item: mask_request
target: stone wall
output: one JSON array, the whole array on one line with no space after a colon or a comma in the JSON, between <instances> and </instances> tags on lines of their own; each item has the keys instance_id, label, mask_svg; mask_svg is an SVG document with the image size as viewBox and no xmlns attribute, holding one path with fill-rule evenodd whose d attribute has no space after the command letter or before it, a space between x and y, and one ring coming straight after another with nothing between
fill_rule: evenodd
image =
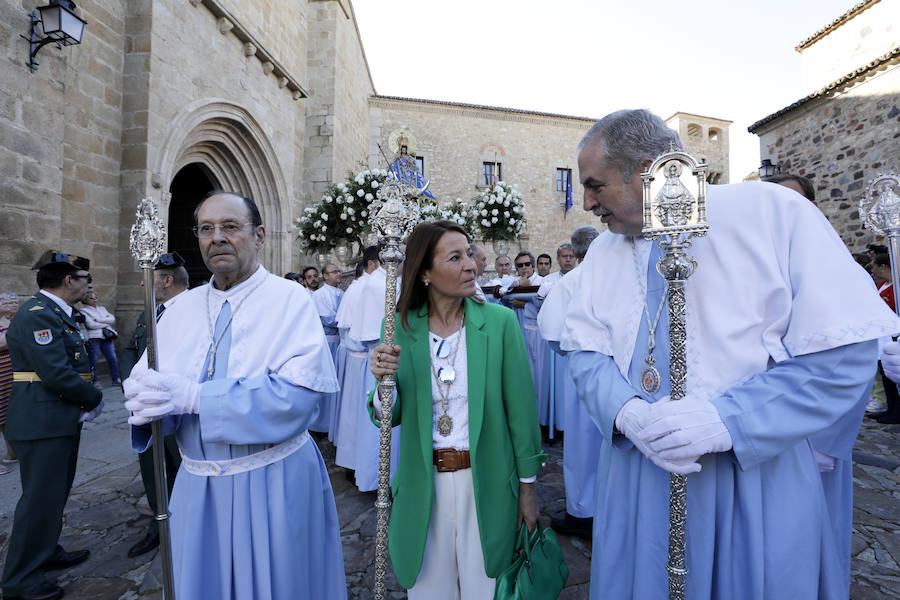
<instances>
[{"instance_id":1,"label":"stone wall","mask_svg":"<svg viewBox=\"0 0 900 600\"><path fill-rule=\"evenodd\" d=\"M308 56L311 96L306 105L307 146L305 162L305 178L302 196L304 204L317 201L330 183L345 180L348 170L357 170L366 163L368 151L368 110L367 99L374 91L350 4L335 0L315 0L309 4L311 12L310 26L311 30Z\"/></svg>"},{"instance_id":2,"label":"stone wall","mask_svg":"<svg viewBox=\"0 0 900 600\"><path fill-rule=\"evenodd\" d=\"M334 175L339 179L344 179L349 171L356 172L366 167L369 149L369 115L368 98L375 93L358 30L351 12L347 17L336 21L336 49L334 99Z\"/></svg>"},{"instance_id":3,"label":"stone wall","mask_svg":"<svg viewBox=\"0 0 900 600\"><path fill-rule=\"evenodd\" d=\"M666 120L667 124L678 132L686 151L700 161L705 160L709 166L708 174L708 182L715 184L725 184L729 182L729 130L731 121L680 112L674 114Z\"/></svg>"},{"instance_id":4,"label":"stone wall","mask_svg":"<svg viewBox=\"0 0 900 600\"><path fill-rule=\"evenodd\" d=\"M569 240L570 233L579 226L589 223L604 229L599 220L581 210L583 189L580 185L576 159L576 146L594 120L446 103L374 97L369 101L371 122L369 164L373 168L386 168L384 159L375 144L380 144L391 157L387 139L393 130L405 128L416 140L416 155L424 157L425 178L430 181L432 191L439 201L446 202L460 197L468 201L481 192L482 162L496 159L501 163L502 177L507 183L517 185L527 206L528 219L526 237L520 245L536 254L545 252L555 257L555 248ZM571 168L573 184L573 206L564 217L564 194L556 191L556 168ZM494 254L489 244L487 250L491 269ZM511 253L520 249L514 244Z\"/></svg>"},{"instance_id":5,"label":"stone wall","mask_svg":"<svg viewBox=\"0 0 900 600\"><path fill-rule=\"evenodd\" d=\"M240 3L225 22L213 12L214 5L176 0L158 0L147 5L145 14L128 29L142 43L132 42L126 61L126 76L135 82L123 119L129 123L123 157L123 208L119 245L123 283L120 290L129 313L140 309L139 277L127 248L128 229L133 221L135 205L143 195L159 200L164 219L168 214L169 186L180 168L195 161L205 165L211 171L216 185L255 197L267 227L267 243L262 255L265 266L278 273L290 268L292 261L291 223L299 208L297 193L301 186L302 145L296 143L297 136L304 136L304 107L262 57L262 51L282 63L292 77L306 72L302 64L294 71L293 59L262 42L281 38L264 26L270 21L244 22ZM302 44L304 38L292 25L305 22L294 3L271 2L269 19L277 19L295 39L295 44ZM236 34L239 28L256 34L258 44L250 46Z\"/></svg>"},{"instance_id":6,"label":"stone wall","mask_svg":"<svg viewBox=\"0 0 900 600\"><path fill-rule=\"evenodd\" d=\"M119 184L125 3L117 0L96 0L79 3L79 12L89 23L82 44L58 50L51 44L43 47L36 58L41 65L34 74L27 70L28 44L18 36L27 33L28 17L21 3L4 0L0 2L0 35L4 41L0 63L0 182L0 288L27 296L35 291L34 274L29 269L41 252L50 247L90 258L97 291L102 303L115 310L118 265L116 259L117 231L119 220Z\"/></svg>"},{"instance_id":7,"label":"stone wall","mask_svg":"<svg viewBox=\"0 0 900 600\"><path fill-rule=\"evenodd\" d=\"M887 171L900 172L900 65L894 65L847 90L831 97L814 100L765 124L756 131L760 136L761 157L782 165L782 172L802 174L813 181L819 206L852 251L861 251L874 240L873 234L861 227L857 203L864 196L868 182L876 176Z\"/></svg>"}]
</instances>

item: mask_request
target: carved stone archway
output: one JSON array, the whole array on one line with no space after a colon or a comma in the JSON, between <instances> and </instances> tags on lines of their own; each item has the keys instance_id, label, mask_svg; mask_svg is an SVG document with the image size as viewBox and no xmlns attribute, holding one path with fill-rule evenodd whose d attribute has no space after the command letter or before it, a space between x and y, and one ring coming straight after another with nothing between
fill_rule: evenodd
<instances>
[{"instance_id":1,"label":"carved stone archway","mask_svg":"<svg viewBox=\"0 0 900 600\"><path fill-rule=\"evenodd\" d=\"M188 104L172 122L169 129L170 133L161 150L154 172L159 174L163 189L168 190L172 180L183 167L190 164L202 164L223 189L240 193L254 199L260 210L267 233L267 240L260 258L266 268L277 274L290 270L291 254L291 236L289 232L291 213L287 184L276 153L267 135L256 119L243 107L225 100L208 99ZM171 198L166 192L162 198L162 213L168 215Z\"/></svg>"}]
</instances>

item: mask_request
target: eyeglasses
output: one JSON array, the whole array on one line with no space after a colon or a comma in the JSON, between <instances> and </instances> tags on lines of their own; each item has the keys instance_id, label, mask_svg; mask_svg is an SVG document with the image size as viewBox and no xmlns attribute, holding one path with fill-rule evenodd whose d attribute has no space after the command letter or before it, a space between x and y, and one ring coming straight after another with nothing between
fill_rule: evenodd
<instances>
[{"instance_id":1,"label":"eyeglasses","mask_svg":"<svg viewBox=\"0 0 900 600\"><path fill-rule=\"evenodd\" d=\"M229 222L218 225L206 224L192 227L192 231L197 238L206 239L213 237L217 229L228 238L235 235L244 229L249 223L242 224Z\"/></svg>"},{"instance_id":2,"label":"eyeglasses","mask_svg":"<svg viewBox=\"0 0 900 600\"><path fill-rule=\"evenodd\" d=\"M338 270L334 270L330 271L323 271L322 274L324 275L328 275L340 273L340 271Z\"/></svg>"},{"instance_id":3,"label":"eyeglasses","mask_svg":"<svg viewBox=\"0 0 900 600\"><path fill-rule=\"evenodd\" d=\"M525 261L527 262L516 263L516 267L518 268L523 267L529 267L532 265L531 261Z\"/></svg>"},{"instance_id":4,"label":"eyeglasses","mask_svg":"<svg viewBox=\"0 0 900 600\"><path fill-rule=\"evenodd\" d=\"M82 279L86 279L87 284L92 284L93 280L92 276L89 274L85 275L75 274L71 274L70 277L75 278Z\"/></svg>"}]
</instances>

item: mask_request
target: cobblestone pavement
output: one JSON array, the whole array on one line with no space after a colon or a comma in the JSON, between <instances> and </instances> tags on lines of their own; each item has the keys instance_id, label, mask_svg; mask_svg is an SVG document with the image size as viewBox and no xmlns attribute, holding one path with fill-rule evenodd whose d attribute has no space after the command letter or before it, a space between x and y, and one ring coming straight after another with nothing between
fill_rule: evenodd
<instances>
[{"instance_id":1,"label":"cobblestone pavement","mask_svg":"<svg viewBox=\"0 0 900 600\"><path fill-rule=\"evenodd\" d=\"M95 476L77 480L67 505L61 543L68 549L90 548L90 561L56 574L57 582L65 587L67 600L139 600L161 599L158 552L131 559L126 556L127 549L143 536L150 518L140 510L147 511L135 457L126 446L106 457L103 468L94 468ZM878 425L866 419L854 452L855 509L852 554L853 583L851 597L855 600L900 599L900 448L900 426ZM334 447L326 441L318 444L329 467L340 520L349 600L362 600L372 598L371 585L374 575L375 493L359 493L346 477L344 470L333 465ZM561 596L564 600L587 599L590 567L590 540L558 535L570 570L568 583ZM550 459L540 476L538 495L544 523L564 509L561 445L545 447ZM106 411L99 421L86 426L83 437L89 445L91 437L120 439L124 421L121 393L112 388L105 389ZM0 515L0 559L4 559L12 518L12 506ZM407 597L391 575L388 596L398 599Z\"/></svg>"}]
</instances>

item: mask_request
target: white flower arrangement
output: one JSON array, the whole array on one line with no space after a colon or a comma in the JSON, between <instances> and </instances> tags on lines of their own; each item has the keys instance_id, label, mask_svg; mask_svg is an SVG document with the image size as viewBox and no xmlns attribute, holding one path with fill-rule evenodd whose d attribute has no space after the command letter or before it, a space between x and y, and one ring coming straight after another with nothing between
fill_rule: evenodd
<instances>
[{"instance_id":1,"label":"white flower arrangement","mask_svg":"<svg viewBox=\"0 0 900 600\"><path fill-rule=\"evenodd\" d=\"M375 196L377 190L387 177L388 171L381 169L361 171L355 175L351 173L345 182L330 185L318 204L305 208L301 217L296 220L294 225L298 232L298 237L305 252L312 253L329 253L342 241L355 242L362 248L362 240L371 229L368 220L369 213L368 209Z\"/></svg>"},{"instance_id":2,"label":"white flower arrangement","mask_svg":"<svg viewBox=\"0 0 900 600\"><path fill-rule=\"evenodd\" d=\"M480 217L476 221L478 228L477 234L483 239L488 241L517 239L522 233L527 223L525 206L516 185L511 186L501 180L493 188L484 190L480 195L473 199L473 204Z\"/></svg>"}]
</instances>

